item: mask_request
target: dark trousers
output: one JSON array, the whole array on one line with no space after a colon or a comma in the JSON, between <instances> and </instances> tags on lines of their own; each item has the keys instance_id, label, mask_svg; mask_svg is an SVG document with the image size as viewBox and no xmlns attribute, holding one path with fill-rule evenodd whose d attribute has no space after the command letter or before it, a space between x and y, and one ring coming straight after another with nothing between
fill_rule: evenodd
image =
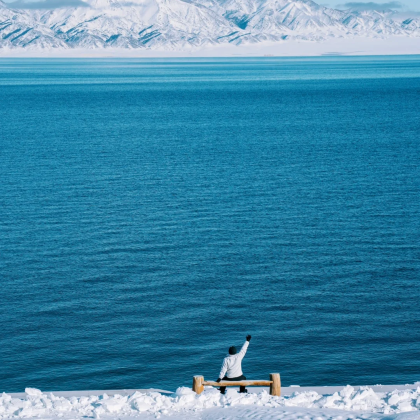
<instances>
[{"instance_id":1,"label":"dark trousers","mask_svg":"<svg viewBox=\"0 0 420 420\"><path fill-rule=\"evenodd\" d=\"M241 376L233 378L229 378L225 376L223 379L222 377L222 381L239 381L246 380L246 376L242 375ZM245 393L246 391L245 386L240 386L240 393ZM220 388L220 392L223 394L225 394L226 387L221 386Z\"/></svg>"}]
</instances>

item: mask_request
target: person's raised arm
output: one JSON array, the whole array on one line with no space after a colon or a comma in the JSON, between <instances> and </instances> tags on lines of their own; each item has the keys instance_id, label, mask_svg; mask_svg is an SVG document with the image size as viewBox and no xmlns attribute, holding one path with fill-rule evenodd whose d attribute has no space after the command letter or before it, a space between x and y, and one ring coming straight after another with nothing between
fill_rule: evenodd
<instances>
[{"instance_id":1,"label":"person's raised arm","mask_svg":"<svg viewBox=\"0 0 420 420\"><path fill-rule=\"evenodd\" d=\"M251 339L251 335L247 335L246 340L246 341L242 347L238 355L242 358L245 356L247 349L249 345L249 343Z\"/></svg>"}]
</instances>

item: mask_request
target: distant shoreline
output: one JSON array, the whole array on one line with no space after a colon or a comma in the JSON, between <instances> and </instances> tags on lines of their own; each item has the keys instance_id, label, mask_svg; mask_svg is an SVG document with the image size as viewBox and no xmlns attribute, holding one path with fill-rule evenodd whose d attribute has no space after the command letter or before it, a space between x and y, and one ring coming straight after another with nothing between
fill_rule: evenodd
<instances>
[{"instance_id":1,"label":"distant shoreline","mask_svg":"<svg viewBox=\"0 0 420 420\"><path fill-rule=\"evenodd\" d=\"M238 46L226 45L196 49L187 49L178 51L143 49L118 49L114 48L100 49L46 49L30 50L22 48L8 49L0 49L0 58L95 58L190 58L263 57L281 57L366 56L420 55L420 37L413 38L398 36L394 36L385 39L360 37L351 39L332 39L320 42L306 41L288 41L272 43L268 42Z\"/></svg>"}]
</instances>

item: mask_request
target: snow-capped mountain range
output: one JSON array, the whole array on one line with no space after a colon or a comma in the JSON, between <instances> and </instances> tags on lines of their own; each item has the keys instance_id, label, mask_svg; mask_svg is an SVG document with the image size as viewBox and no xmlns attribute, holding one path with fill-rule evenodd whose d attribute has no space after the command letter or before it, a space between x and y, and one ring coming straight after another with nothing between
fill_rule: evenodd
<instances>
[{"instance_id":1,"label":"snow-capped mountain range","mask_svg":"<svg viewBox=\"0 0 420 420\"><path fill-rule=\"evenodd\" d=\"M333 38L344 38L360 36L385 38L389 36L420 37L420 18L403 16L394 11L342 11L322 6L310 0L117 0L87 0L78 7L63 7L51 9L18 9L0 0L0 48L58 48L62 49L79 48L134 48L169 49L174 50L223 44L237 45L241 44L294 39L317 41Z\"/></svg>"}]
</instances>

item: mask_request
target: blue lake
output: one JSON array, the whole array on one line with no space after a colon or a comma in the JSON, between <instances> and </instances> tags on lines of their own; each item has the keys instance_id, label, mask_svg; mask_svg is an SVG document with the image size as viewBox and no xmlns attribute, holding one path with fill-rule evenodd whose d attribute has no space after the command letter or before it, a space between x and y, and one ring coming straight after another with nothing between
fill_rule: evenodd
<instances>
[{"instance_id":1,"label":"blue lake","mask_svg":"<svg viewBox=\"0 0 420 420\"><path fill-rule=\"evenodd\" d=\"M245 375L253 379L268 379L269 372L281 372L283 385L405 384L420 380L420 57L247 58L223 59L0 59L0 391L21 391L27 386L50 390L156 387L172 390L181 385L190 385L195 373L215 380L229 345L241 345L248 332L254 336L243 365Z\"/></svg>"}]
</instances>

